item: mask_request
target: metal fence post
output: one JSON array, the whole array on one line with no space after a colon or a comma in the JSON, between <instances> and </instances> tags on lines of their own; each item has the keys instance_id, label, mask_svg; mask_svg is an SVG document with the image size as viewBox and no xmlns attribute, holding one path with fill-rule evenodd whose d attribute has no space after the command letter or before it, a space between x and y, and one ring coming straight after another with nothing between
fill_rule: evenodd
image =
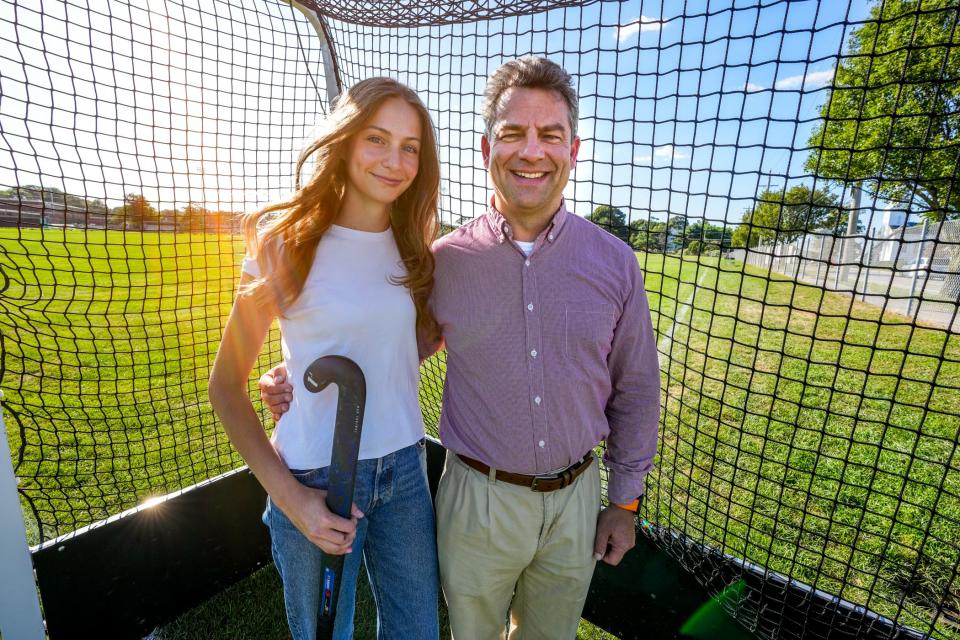
<instances>
[{"instance_id":1,"label":"metal fence post","mask_svg":"<svg viewBox=\"0 0 960 640\"><path fill-rule=\"evenodd\" d=\"M4 523L0 528L0 565L3 577L0 581L0 635L6 638L29 640L45 640L45 631L29 547L26 538L23 513L20 505L16 479L8 446L0 447L0 522ZM0 431L7 442L2 412L0 410ZM0 389L0 401L4 397Z\"/></svg>"},{"instance_id":2,"label":"metal fence post","mask_svg":"<svg viewBox=\"0 0 960 640\"><path fill-rule=\"evenodd\" d=\"M800 254L798 260L798 279L800 275L801 270L803 274L802 280L807 281L807 266L809 246L811 238L810 233L805 233L802 237L800 247Z\"/></svg>"},{"instance_id":3,"label":"metal fence post","mask_svg":"<svg viewBox=\"0 0 960 640\"><path fill-rule=\"evenodd\" d=\"M864 243L864 249L863 256L861 259L861 267L864 277L863 288L861 298L862 301L866 301L866 299L869 287L869 280L871 272L870 265L872 260L873 238L865 238Z\"/></svg>"},{"instance_id":4,"label":"metal fence post","mask_svg":"<svg viewBox=\"0 0 960 640\"><path fill-rule=\"evenodd\" d=\"M824 289L830 276L830 269L833 269L834 286L833 290L839 290L840 288L843 257L845 249L845 241L843 236L831 236L828 261L824 284Z\"/></svg>"},{"instance_id":5,"label":"metal fence post","mask_svg":"<svg viewBox=\"0 0 960 640\"><path fill-rule=\"evenodd\" d=\"M824 246L826 243L826 236L822 234L819 238L819 249L817 261L817 269L815 279L816 286L826 289L826 276L823 282L820 281L821 272L821 268L823 264L823 256Z\"/></svg>"},{"instance_id":6,"label":"metal fence post","mask_svg":"<svg viewBox=\"0 0 960 640\"><path fill-rule=\"evenodd\" d=\"M911 285L906 316L912 316L915 291L920 269L919 265L923 255L927 229L928 225L928 220L924 217L918 251L913 264L913 271L911 279ZM928 263L928 274L930 265ZM918 313L920 305L918 302Z\"/></svg>"}]
</instances>

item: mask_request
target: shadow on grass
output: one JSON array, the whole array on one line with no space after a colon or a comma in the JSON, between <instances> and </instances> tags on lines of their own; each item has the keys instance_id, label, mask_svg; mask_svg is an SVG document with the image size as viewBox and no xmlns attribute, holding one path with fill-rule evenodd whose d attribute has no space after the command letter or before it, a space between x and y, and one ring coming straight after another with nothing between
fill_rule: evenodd
<instances>
[{"instance_id":1,"label":"shadow on grass","mask_svg":"<svg viewBox=\"0 0 960 640\"><path fill-rule=\"evenodd\" d=\"M149 636L149 640L286 640L290 638L285 617L280 578L272 565L257 572L222 592L202 605L182 615L171 623L157 629ZM376 636L376 622L373 599L363 567L358 581L357 604L354 636L356 640L374 640ZM611 640L615 637L581 619L577 637L582 640ZM446 606L441 602L439 606L441 638L450 638Z\"/></svg>"}]
</instances>

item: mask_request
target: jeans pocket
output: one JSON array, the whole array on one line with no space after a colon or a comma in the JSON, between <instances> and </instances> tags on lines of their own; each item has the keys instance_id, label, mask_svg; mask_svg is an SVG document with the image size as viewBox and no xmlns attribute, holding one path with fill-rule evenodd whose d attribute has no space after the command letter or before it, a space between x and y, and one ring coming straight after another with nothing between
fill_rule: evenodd
<instances>
[{"instance_id":1,"label":"jeans pocket","mask_svg":"<svg viewBox=\"0 0 960 640\"><path fill-rule=\"evenodd\" d=\"M292 476L303 485L313 488L320 488L325 489L327 486L327 478L330 467L322 467L324 468L306 469L305 470L293 469L289 470Z\"/></svg>"}]
</instances>

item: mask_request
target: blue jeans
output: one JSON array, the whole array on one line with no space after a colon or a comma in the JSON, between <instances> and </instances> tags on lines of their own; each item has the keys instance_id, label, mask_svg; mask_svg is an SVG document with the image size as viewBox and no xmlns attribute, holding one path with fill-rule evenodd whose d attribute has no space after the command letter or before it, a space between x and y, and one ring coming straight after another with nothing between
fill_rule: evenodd
<instances>
[{"instance_id":1,"label":"blue jeans","mask_svg":"<svg viewBox=\"0 0 960 640\"><path fill-rule=\"evenodd\" d=\"M354 501L365 515L359 522L352 552L345 557L334 632L336 640L349 640L353 635L356 583L362 554L377 609L377 637L382 640L418 638L434 640L438 637L438 572L434 515L426 474L425 441L420 442L380 458L358 461ZM263 519L270 529L273 557L282 580L288 622L294 640L315 640L319 601L321 563L324 552L306 538L269 499ZM302 484L315 488L327 489L329 466L319 469L291 472Z\"/></svg>"}]
</instances>

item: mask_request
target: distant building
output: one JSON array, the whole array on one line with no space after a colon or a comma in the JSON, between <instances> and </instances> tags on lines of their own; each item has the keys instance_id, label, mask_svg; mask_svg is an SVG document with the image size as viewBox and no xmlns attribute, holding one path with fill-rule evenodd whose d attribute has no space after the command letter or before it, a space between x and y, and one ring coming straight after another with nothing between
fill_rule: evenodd
<instances>
[{"instance_id":1,"label":"distant building","mask_svg":"<svg viewBox=\"0 0 960 640\"><path fill-rule=\"evenodd\" d=\"M872 226L870 234L873 239L870 248L870 260L875 263L904 265L916 261L921 248L919 243L909 241L908 237L913 234L907 231L917 225L917 221L911 219L911 213L901 205L890 204L882 211L877 223Z\"/></svg>"},{"instance_id":2,"label":"distant building","mask_svg":"<svg viewBox=\"0 0 960 640\"><path fill-rule=\"evenodd\" d=\"M0 197L0 226L5 227L35 228L52 227L107 229L108 217L107 211L66 205L62 202L20 198L14 196Z\"/></svg>"},{"instance_id":3,"label":"distant building","mask_svg":"<svg viewBox=\"0 0 960 640\"><path fill-rule=\"evenodd\" d=\"M960 221L950 221L941 223L909 224L895 228L886 235L873 240L870 250L870 261L900 269L918 269L941 273L949 271L951 262L960 242Z\"/></svg>"},{"instance_id":4,"label":"distant building","mask_svg":"<svg viewBox=\"0 0 960 640\"><path fill-rule=\"evenodd\" d=\"M889 204L883 211L878 225L875 229L875 235L882 237L889 236L898 231L918 225L916 220L911 218L912 214L907 210L894 204Z\"/></svg>"},{"instance_id":5,"label":"distant building","mask_svg":"<svg viewBox=\"0 0 960 640\"><path fill-rule=\"evenodd\" d=\"M178 231L177 224L176 215L168 212L163 212L157 219L151 220L144 220L142 227L142 231L147 232L174 232Z\"/></svg>"},{"instance_id":6,"label":"distant building","mask_svg":"<svg viewBox=\"0 0 960 640\"><path fill-rule=\"evenodd\" d=\"M35 228L52 227L86 229L134 230L157 233L196 232L237 235L242 233L242 215L234 212L212 211L203 211L194 220L186 219L173 210L167 210L142 221L142 228L135 228L130 220L125 221L122 216L113 215L105 206L81 206L64 204L65 197L60 193L49 200L32 197L0 196L0 227Z\"/></svg>"}]
</instances>

